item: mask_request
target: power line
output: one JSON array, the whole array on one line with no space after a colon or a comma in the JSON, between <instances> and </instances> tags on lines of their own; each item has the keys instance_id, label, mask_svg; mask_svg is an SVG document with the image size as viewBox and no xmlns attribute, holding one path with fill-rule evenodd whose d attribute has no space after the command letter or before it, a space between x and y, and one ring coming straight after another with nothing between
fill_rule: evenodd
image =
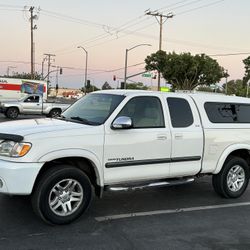
<instances>
[{"instance_id":1,"label":"power line","mask_svg":"<svg viewBox=\"0 0 250 250\"><path fill-rule=\"evenodd\" d=\"M220 1L211 2L213 3L203 5L192 9L189 9L189 10L178 13L175 15L179 15L177 16L184 14L197 10L211 6L219 3L224 1L226 0L218 0Z\"/></svg>"},{"instance_id":2,"label":"power line","mask_svg":"<svg viewBox=\"0 0 250 250\"><path fill-rule=\"evenodd\" d=\"M230 56L245 55L249 55L250 53L250 52L244 52L242 53L234 53L220 54L216 54L210 55L208 56L215 57L226 56Z\"/></svg>"},{"instance_id":3,"label":"power line","mask_svg":"<svg viewBox=\"0 0 250 250\"><path fill-rule=\"evenodd\" d=\"M106 25L105 25L94 23L100 26L102 26L103 30L106 26L108 28L108 32L106 29L105 33L101 34L79 43L84 44L92 43L99 40L107 38L111 36L116 36L116 39L119 39L118 34L125 31L127 29L134 26L139 24L143 22L149 18L143 18L146 15L142 15L129 21L123 24L118 27L114 27ZM187 0L183 0L173 4L171 4L163 7L157 10L162 10L168 8L173 7L184 2L189 1ZM184 5L178 6L174 8L174 9L193 4L200 1L205 1L203 0L196 0L187 3ZM59 13L53 12L48 12L50 13L54 13L60 20L60 17L64 17L66 16L65 15ZM59 52L60 52L68 50L68 48L72 48L68 46L68 47L54 51L58 53ZM80 21L78 20L84 21L81 19L79 19L68 16L65 17L70 18L72 22L73 21L75 20ZM135 23L133 22L141 19L142 17L143 19ZM127 25L130 24L129 26ZM76 46L75 44L74 47Z\"/></svg>"}]
</instances>

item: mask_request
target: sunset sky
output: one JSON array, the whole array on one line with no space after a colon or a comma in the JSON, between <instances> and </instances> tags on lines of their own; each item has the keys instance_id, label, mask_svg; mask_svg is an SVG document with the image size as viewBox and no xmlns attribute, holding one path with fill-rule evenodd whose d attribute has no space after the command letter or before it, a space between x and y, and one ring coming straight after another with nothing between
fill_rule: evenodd
<instances>
[{"instance_id":1,"label":"sunset sky","mask_svg":"<svg viewBox=\"0 0 250 250\"><path fill-rule=\"evenodd\" d=\"M143 63L146 56L158 50L159 38L159 25L154 17L145 16L144 13L146 9L156 10L165 14L172 12L175 16L165 22L163 30L163 50L170 52L191 52L192 54L205 53L218 60L219 64L229 71L230 79L242 78L244 71L243 59L250 55L250 35L249 31L250 15L250 0L128 0L124 1L118 0L73 0L69 1L63 0L38 0L34 1L16 0L5 1L0 0L1 43L0 74L6 74L8 66L15 67L9 71L30 72L30 37L29 6L35 6L35 13L39 17L34 21L38 28L34 31L36 71L40 72L44 53L52 53L56 55L53 65L64 67L63 74L59 76L59 86L79 88L83 85L84 78L85 54L83 50L76 48L82 45L89 53L88 70L88 79L100 88L106 80L113 87L117 86L124 76L125 49L143 43L147 43L152 45L151 47L143 46L130 51L128 55L128 65L141 64L128 69L128 76L143 71ZM140 76L131 79L135 81L141 81L149 85L157 85L156 80L152 80ZM214 56L224 54L234 54L236 53L247 53L243 55ZM55 83L55 73L51 73L52 87ZM117 76L117 80L113 82L113 75Z\"/></svg>"}]
</instances>

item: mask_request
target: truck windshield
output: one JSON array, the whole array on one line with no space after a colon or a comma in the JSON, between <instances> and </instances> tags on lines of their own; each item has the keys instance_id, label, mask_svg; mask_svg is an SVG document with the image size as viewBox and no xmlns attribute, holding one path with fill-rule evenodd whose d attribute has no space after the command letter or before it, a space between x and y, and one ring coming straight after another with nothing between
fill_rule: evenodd
<instances>
[{"instance_id":1,"label":"truck windshield","mask_svg":"<svg viewBox=\"0 0 250 250\"><path fill-rule=\"evenodd\" d=\"M103 124L116 108L125 97L121 95L105 94L100 94L96 93L94 94L89 94L82 98L71 106L64 112L61 114L61 119L71 120L70 121L78 122L90 125L99 125Z\"/></svg>"}]
</instances>

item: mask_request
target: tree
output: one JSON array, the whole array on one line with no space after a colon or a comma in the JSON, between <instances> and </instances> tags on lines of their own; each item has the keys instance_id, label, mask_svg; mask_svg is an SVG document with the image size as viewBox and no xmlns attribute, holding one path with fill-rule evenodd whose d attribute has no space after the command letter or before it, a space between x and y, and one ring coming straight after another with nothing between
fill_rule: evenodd
<instances>
[{"instance_id":1,"label":"tree","mask_svg":"<svg viewBox=\"0 0 250 250\"><path fill-rule=\"evenodd\" d=\"M86 85L86 93L89 93L94 91L101 90L94 85L91 85L91 81L89 80L87 80ZM83 88L85 87L81 88L81 91L85 93L85 88Z\"/></svg>"},{"instance_id":2,"label":"tree","mask_svg":"<svg viewBox=\"0 0 250 250\"><path fill-rule=\"evenodd\" d=\"M232 80L227 83L227 94L230 95L242 96L245 97L246 95L246 85L243 80L239 79L235 80ZM223 88L225 89L226 88L226 84L223 84Z\"/></svg>"},{"instance_id":3,"label":"tree","mask_svg":"<svg viewBox=\"0 0 250 250\"><path fill-rule=\"evenodd\" d=\"M148 87L142 84L144 83L140 82L137 82L139 83L127 83L126 85L126 89L132 89L147 90L148 88Z\"/></svg>"},{"instance_id":4,"label":"tree","mask_svg":"<svg viewBox=\"0 0 250 250\"><path fill-rule=\"evenodd\" d=\"M185 53L177 54L175 52L167 54L165 51L159 51L152 54L145 59L146 66L145 69L149 71L154 70L159 70L162 75L166 81L173 85L173 89L191 90L200 85L209 85L218 82L225 76L225 72L223 68L217 62L217 61L208 56L204 54L198 54L194 56L189 53Z\"/></svg>"},{"instance_id":5,"label":"tree","mask_svg":"<svg viewBox=\"0 0 250 250\"><path fill-rule=\"evenodd\" d=\"M243 79L245 84L246 83L247 83L249 79L250 81L250 56L248 57L247 58L243 60L243 62L245 66L245 74Z\"/></svg>"},{"instance_id":6,"label":"tree","mask_svg":"<svg viewBox=\"0 0 250 250\"><path fill-rule=\"evenodd\" d=\"M31 74L29 73L24 72L20 73L18 72L14 72L12 76L9 76L5 75L2 77L11 78L16 78L27 79L31 79ZM43 80L42 77L42 75L37 72L34 73L34 79L32 80Z\"/></svg>"},{"instance_id":7,"label":"tree","mask_svg":"<svg viewBox=\"0 0 250 250\"><path fill-rule=\"evenodd\" d=\"M103 84L102 89L103 90L112 89L112 88L107 81Z\"/></svg>"}]
</instances>

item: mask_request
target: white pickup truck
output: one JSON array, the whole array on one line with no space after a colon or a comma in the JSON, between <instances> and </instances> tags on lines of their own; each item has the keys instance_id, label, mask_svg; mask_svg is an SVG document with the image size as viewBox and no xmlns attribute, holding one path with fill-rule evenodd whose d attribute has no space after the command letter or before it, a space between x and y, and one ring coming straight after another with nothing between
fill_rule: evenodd
<instances>
[{"instance_id":1,"label":"white pickup truck","mask_svg":"<svg viewBox=\"0 0 250 250\"><path fill-rule=\"evenodd\" d=\"M51 102L44 101L42 96L38 94L30 94L18 100L16 100L4 101L0 102L0 112L3 113L7 117L11 119L15 119L17 118L19 114L30 115L34 115L43 114L49 117L53 117L58 116L71 105L67 104L55 103L49 103Z\"/></svg>"},{"instance_id":2,"label":"white pickup truck","mask_svg":"<svg viewBox=\"0 0 250 250\"><path fill-rule=\"evenodd\" d=\"M97 92L90 94L76 102L63 113L61 117L54 119L49 118L7 122L0 124L0 193L20 195L31 195L32 204L35 211L44 221L55 224L63 224L70 223L81 215L87 208L94 193L100 198L104 189L115 190L180 184L191 182L197 177L205 175L212 175L212 181L215 191L224 198L236 198L242 195L247 187L249 179L250 151L250 99L218 95L164 93L144 91L111 90Z\"/></svg>"}]
</instances>

